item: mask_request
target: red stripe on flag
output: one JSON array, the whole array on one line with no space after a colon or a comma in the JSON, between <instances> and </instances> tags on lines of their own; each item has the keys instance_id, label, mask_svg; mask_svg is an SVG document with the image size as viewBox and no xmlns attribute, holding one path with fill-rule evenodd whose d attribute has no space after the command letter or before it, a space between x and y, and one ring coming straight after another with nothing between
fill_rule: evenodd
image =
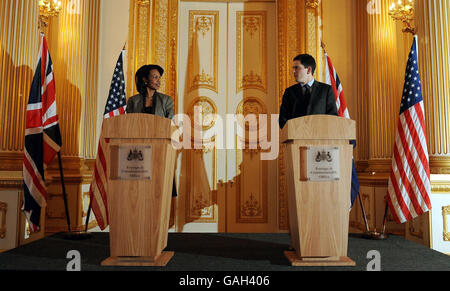
<instances>
[{"instance_id":1,"label":"red stripe on flag","mask_svg":"<svg viewBox=\"0 0 450 291\"><path fill-rule=\"evenodd\" d=\"M106 176L106 160L104 155L103 148L100 146L98 150L98 156L100 160L100 164L101 164L104 175ZM102 198L104 202L105 205L107 205L106 195L106 191L104 190L104 186L102 182L101 184L102 189L101 187ZM99 185L99 183L96 184ZM97 174L98 176L98 171ZM97 180L97 177L96 178Z\"/></svg>"},{"instance_id":2,"label":"red stripe on flag","mask_svg":"<svg viewBox=\"0 0 450 291\"><path fill-rule=\"evenodd\" d=\"M56 155L58 153L53 148L44 141L43 144L43 160L46 165L50 164L50 163Z\"/></svg>"},{"instance_id":3,"label":"red stripe on flag","mask_svg":"<svg viewBox=\"0 0 450 291\"><path fill-rule=\"evenodd\" d=\"M41 109L38 109L34 110L27 110L26 115L26 129L40 127L42 126L42 118Z\"/></svg>"},{"instance_id":4,"label":"red stripe on flag","mask_svg":"<svg viewBox=\"0 0 450 291\"><path fill-rule=\"evenodd\" d=\"M407 193L413 205L417 215L420 215L424 212L419 204L416 196L414 190L413 190L409 179L406 175L406 171L403 167L402 161L398 152L397 145L394 148L394 158L396 159L397 167L399 168L399 172ZM398 133L400 138L404 153L403 159L407 158L406 159L408 163L410 172L414 175L415 167L414 162L412 162L413 166L412 168L411 163L412 157L408 147L403 129L399 121ZM419 185L417 185L417 179L416 184L418 187L420 189Z\"/></svg>"},{"instance_id":5,"label":"red stripe on flag","mask_svg":"<svg viewBox=\"0 0 450 291\"><path fill-rule=\"evenodd\" d=\"M406 204L403 198L403 193L400 188L398 184L399 181L397 179L394 173L393 169L390 177L393 188L394 188L398 204L405 217L413 219L412 218L412 216L407 205ZM409 193L410 185L409 180L405 179L405 173L398 150L397 146L395 146L394 149L394 158L398 171L398 172L405 188L405 192L407 193L411 200L410 194Z\"/></svg>"},{"instance_id":6,"label":"red stripe on flag","mask_svg":"<svg viewBox=\"0 0 450 291\"><path fill-rule=\"evenodd\" d=\"M37 176L33 167L27 157L28 156L24 156L23 162L24 160L24 165L31 177L35 186L39 191L42 196L47 200L47 196L46 189L42 186L41 182Z\"/></svg>"},{"instance_id":7,"label":"red stripe on flag","mask_svg":"<svg viewBox=\"0 0 450 291\"><path fill-rule=\"evenodd\" d=\"M339 96L338 95L336 83L336 81L334 77L334 68L331 61L329 57L327 56L328 65L329 77L330 77L331 85L335 95L335 101L337 101Z\"/></svg>"},{"instance_id":8,"label":"red stripe on flag","mask_svg":"<svg viewBox=\"0 0 450 291\"><path fill-rule=\"evenodd\" d=\"M43 98L42 101L42 109L45 114L47 111L54 102L56 102L55 93L55 83L53 79L49 82L51 83L47 83L45 92L44 93L45 96L49 98ZM53 75L53 72L50 73Z\"/></svg>"},{"instance_id":9,"label":"red stripe on flag","mask_svg":"<svg viewBox=\"0 0 450 291\"><path fill-rule=\"evenodd\" d=\"M58 117L56 114L55 116L48 118L43 125L44 127L56 122L58 122Z\"/></svg>"},{"instance_id":10,"label":"red stripe on flag","mask_svg":"<svg viewBox=\"0 0 450 291\"><path fill-rule=\"evenodd\" d=\"M46 73L47 55L47 45L45 37L41 38L43 39L42 48L40 57L41 59L41 84L41 88L45 88L46 78ZM39 93L41 93L40 91Z\"/></svg>"},{"instance_id":11,"label":"red stripe on flag","mask_svg":"<svg viewBox=\"0 0 450 291\"><path fill-rule=\"evenodd\" d=\"M423 150L420 139L418 135L413 121L409 111L405 111L405 116L411 137L413 140L413 144L417 146L415 148L424 168L429 168L427 159ZM428 196L427 191L419 174L417 166L410 152L407 158L408 164L410 165L411 171L413 175L421 195L429 208L431 207L431 203ZM429 176L426 177L429 179Z\"/></svg>"},{"instance_id":12,"label":"red stripe on flag","mask_svg":"<svg viewBox=\"0 0 450 291\"><path fill-rule=\"evenodd\" d=\"M391 209L391 215L392 215L395 221L399 224L401 223L401 222L396 212L394 211L392 211L394 209L392 201L390 196L388 192L388 195L386 196L386 200L388 204L390 209Z\"/></svg>"},{"instance_id":13,"label":"red stripe on flag","mask_svg":"<svg viewBox=\"0 0 450 291\"><path fill-rule=\"evenodd\" d=\"M103 218L102 213L100 209L99 205L95 197L93 188L91 183L90 187L90 191L89 189L90 196L91 206L98 224L101 230L104 230L108 224L108 217L104 218L106 219L106 223L105 220ZM106 215L108 215L107 212L107 208L106 211Z\"/></svg>"}]
</instances>

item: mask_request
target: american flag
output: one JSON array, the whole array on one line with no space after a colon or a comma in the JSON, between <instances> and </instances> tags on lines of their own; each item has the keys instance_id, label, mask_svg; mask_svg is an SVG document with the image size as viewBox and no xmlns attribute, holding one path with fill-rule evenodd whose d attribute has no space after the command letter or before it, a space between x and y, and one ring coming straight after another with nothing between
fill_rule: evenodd
<instances>
[{"instance_id":1,"label":"american flag","mask_svg":"<svg viewBox=\"0 0 450 291\"><path fill-rule=\"evenodd\" d=\"M93 175L93 179L91 182L89 191L90 195L91 206L99 226L103 231L109 224L108 218L107 195L107 188L106 171L107 167L105 155L106 142L101 132L99 141L96 160ZM116 64L112 79L109 93L103 116L105 119L127 113L126 112L126 105L125 82L123 68L123 57L124 51L122 51Z\"/></svg>"},{"instance_id":2,"label":"american flag","mask_svg":"<svg viewBox=\"0 0 450 291\"><path fill-rule=\"evenodd\" d=\"M22 209L28 221L33 232L40 230L40 224L41 208L46 206L47 195L44 174L44 165L48 165L59 151L62 143L58 120L55 92L55 83L52 63L45 36L41 34L41 44L36 71L32 82L26 114L25 144L24 149L23 166L24 188L24 197Z\"/></svg>"},{"instance_id":3,"label":"american flag","mask_svg":"<svg viewBox=\"0 0 450 291\"><path fill-rule=\"evenodd\" d=\"M403 223L412 219L426 212L432 208L429 196L431 192L429 161L427 146L424 110L420 79L418 67L417 44L417 37L414 37L414 41L410 52L406 70L405 81L402 99L392 162L392 168L389 180L387 195L387 200L393 216L398 223Z\"/></svg>"},{"instance_id":4,"label":"american flag","mask_svg":"<svg viewBox=\"0 0 450 291\"><path fill-rule=\"evenodd\" d=\"M325 71L325 82L330 85L331 85L335 95L337 109L339 117L344 117L350 119L350 117L347 106L343 91L343 88L339 78L329 56L325 53L326 60ZM355 164L353 159L352 164L352 176L351 191L350 200L351 204L350 208L352 208L357 196L359 192L359 182L357 176ZM356 142L352 141L353 146L356 147Z\"/></svg>"}]
</instances>

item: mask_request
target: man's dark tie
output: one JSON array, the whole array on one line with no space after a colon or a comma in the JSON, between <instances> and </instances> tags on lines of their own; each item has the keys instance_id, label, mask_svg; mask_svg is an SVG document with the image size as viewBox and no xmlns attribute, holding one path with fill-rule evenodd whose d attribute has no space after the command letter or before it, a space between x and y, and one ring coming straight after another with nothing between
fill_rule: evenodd
<instances>
[{"instance_id":1,"label":"man's dark tie","mask_svg":"<svg viewBox=\"0 0 450 291\"><path fill-rule=\"evenodd\" d=\"M311 97L311 87L307 84L306 84L302 86L302 92L304 97L305 107L307 107L309 105Z\"/></svg>"}]
</instances>

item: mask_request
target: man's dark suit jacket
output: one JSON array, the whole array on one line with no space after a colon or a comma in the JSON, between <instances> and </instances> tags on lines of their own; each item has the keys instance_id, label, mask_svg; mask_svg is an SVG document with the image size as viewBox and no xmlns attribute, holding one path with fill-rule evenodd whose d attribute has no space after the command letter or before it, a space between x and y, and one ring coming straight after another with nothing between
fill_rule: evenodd
<instances>
[{"instance_id":1,"label":"man's dark suit jacket","mask_svg":"<svg viewBox=\"0 0 450 291\"><path fill-rule=\"evenodd\" d=\"M297 84L286 89L284 94L280 111L279 124L281 129L284 127L288 120L309 115L316 115L321 114L334 115L338 116L337 108L333 91L331 86L317 81L315 80L311 89L311 97L309 103L302 92L301 84Z\"/></svg>"}]
</instances>

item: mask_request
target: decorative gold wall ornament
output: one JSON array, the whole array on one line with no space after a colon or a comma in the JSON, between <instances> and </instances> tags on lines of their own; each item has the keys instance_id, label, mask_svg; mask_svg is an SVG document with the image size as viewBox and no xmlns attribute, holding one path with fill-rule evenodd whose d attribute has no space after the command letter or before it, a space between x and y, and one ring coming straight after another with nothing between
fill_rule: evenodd
<instances>
[{"instance_id":1,"label":"decorative gold wall ornament","mask_svg":"<svg viewBox=\"0 0 450 291\"><path fill-rule=\"evenodd\" d=\"M201 32L203 37L205 37L206 33L209 32L212 26L212 21L211 17L201 16L202 17L198 17L195 25L196 29L197 30Z\"/></svg>"},{"instance_id":2,"label":"decorative gold wall ornament","mask_svg":"<svg viewBox=\"0 0 450 291\"><path fill-rule=\"evenodd\" d=\"M450 210L450 206L444 206L443 208L442 206L443 224L443 237L444 241L450 241L450 237L449 222Z\"/></svg>"},{"instance_id":3,"label":"decorative gold wall ornament","mask_svg":"<svg viewBox=\"0 0 450 291\"><path fill-rule=\"evenodd\" d=\"M318 8L319 4L320 4L320 0L306 0L305 5L308 8L314 9Z\"/></svg>"},{"instance_id":4,"label":"decorative gold wall ornament","mask_svg":"<svg viewBox=\"0 0 450 291\"><path fill-rule=\"evenodd\" d=\"M150 0L137 0L137 5L142 6L148 6L150 4Z\"/></svg>"},{"instance_id":5,"label":"decorative gold wall ornament","mask_svg":"<svg viewBox=\"0 0 450 291\"><path fill-rule=\"evenodd\" d=\"M213 77L208 74L207 75L202 67L202 73L195 76L192 83L194 87L201 87L202 85L209 86L214 86L214 81Z\"/></svg>"},{"instance_id":6,"label":"decorative gold wall ornament","mask_svg":"<svg viewBox=\"0 0 450 291\"><path fill-rule=\"evenodd\" d=\"M199 217L203 217L208 216L206 217L212 216L212 206L209 205L209 201L208 200L203 198L203 193L197 193L192 210L192 214L195 216Z\"/></svg>"},{"instance_id":7,"label":"decorative gold wall ornament","mask_svg":"<svg viewBox=\"0 0 450 291\"><path fill-rule=\"evenodd\" d=\"M215 125L217 118L217 114L218 110L216 105L214 101L209 98L204 96L200 96L193 101L190 106L188 111L188 115L191 120L191 122L196 128L198 125L194 123L196 122L194 114L195 107L199 107L201 109L200 113L202 118L202 122L201 126L203 131L206 131L210 129Z\"/></svg>"},{"instance_id":8,"label":"decorative gold wall ornament","mask_svg":"<svg viewBox=\"0 0 450 291\"><path fill-rule=\"evenodd\" d=\"M397 20L402 22L404 26L403 32L407 33L411 33L415 36L417 29L411 24L414 20L414 0L399 0L392 3L389 9L389 14L393 19L397 21Z\"/></svg>"},{"instance_id":9,"label":"decorative gold wall ornament","mask_svg":"<svg viewBox=\"0 0 450 291\"><path fill-rule=\"evenodd\" d=\"M237 83L236 88L237 93L243 90L250 89L256 89L266 93L267 91L267 47L267 15L266 11L238 11L236 15L236 40L237 44L236 51L236 79Z\"/></svg>"},{"instance_id":10,"label":"decorative gold wall ornament","mask_svg":"<svg viewBox=\"0 0 450 291\"><path fill-rule=\"evenodd\" d=\"M260 26L260 22L259 18L251 16L252 17L244 17L244 26L246 31L249 32L251 37L253 37L254 33L258 30Z\"/></svg>"},{"instance_id":11,"label":"decorative gold wall ornament","mask_svg":"<svg viewBox=\"0 0 450 291\"><path fill-rule=\"evenodd\" d=\"M218 48L219 16L219 11L189 10L189 48L188 67L190 71L189 76L189 92L202 88L209 89L217 93L218 91L217 85L218 83Z\"/></svg>"},{"instance_id":12,"label":"decorative gold wall ornament","mask_svg":"<svg viewBox=\"0 0 450 291\"><path fill-rule=\"evenodd\" d=\"M250 199L246 201L242 207L241 211L241 215L245 217L250 217L261 216L262 212L261 206L260 206L258 201L255 198L254 194L252 193L251 193L249 198Z\"/></svg>"},{"instance_id":13,"label":"decorative gold wall ornament","mask_svg":"<svg viewBox=\"0 0 450 291\"><path fill-rule=\"evenodd\" d=\"M42 30L48 27L49 19L51 17L58 16L61 10L61 1L57 0L39 0L39 22L38 27Z\"/></svg>"},{"instance_id":14,"label":"decorative gold wall ornament","mask_svg":"<svg viewBox=\"0 0 450 291\"><path fill-rule=\"evenodd\" d=\"M263 102L263 101L256 97L246 97L245 99L240 102L236 110L236 114L239 115L243 115L245 119L245 117L250 114L256 115L257 120L259 125L259 115L263 114L267 114L267 108ZM243 121L244 120L238 120L242 128L244 126ZM246 129L248 129L248 122L246 125Z\"/></svg>"},{"instance_id":15,"label":"decorative gold wall ornament","mask_svg":"<svg viewBox=\"0 0 450 291\"><path fill-rule=\"evenodd\" d=\"M247 89L253 88L262 89L264 90L264 87L263 82L261 76L258 75L253 72L251 69L250 74L245 75L241 80L240 88L241 87Z\"/></svg>"}]
</instances>

